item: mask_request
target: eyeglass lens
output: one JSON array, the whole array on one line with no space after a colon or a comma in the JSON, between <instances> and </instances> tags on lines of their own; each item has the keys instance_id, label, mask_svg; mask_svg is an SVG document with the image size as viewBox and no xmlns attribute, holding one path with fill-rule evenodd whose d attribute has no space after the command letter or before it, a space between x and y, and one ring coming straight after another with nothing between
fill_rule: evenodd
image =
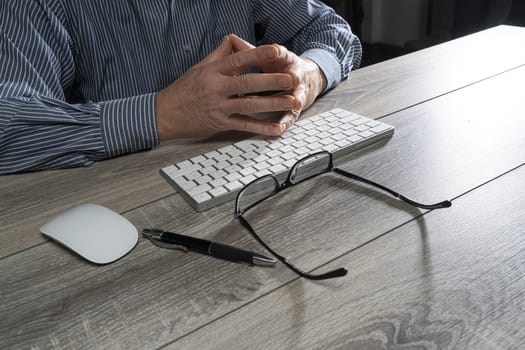
<instances>
[{"instance_id":1,"label":"eyeglass lens","mask_svg":"<svg viewBox=\"0 0 525 350\"><path fill-rule=\"evenodd\" d=\"M270 175L262 177L247 185L239 194L237 201L238 206L237 210L241 212L245 212L246 211L260 202L270 197L278 191L280 186L276 178Z\"/></svg>"},{"instance_id":2,"label":"eyeglass lens","mask_svg":"<svg viewBox=\"0 0 525 350\"><path fill-rule=\"evenodd\" d=\"M244 212L278 192L281 188L279 182L274 176L268 175L260 178L247 185L239 194L237 202L238 207L236 210ZM317 153L309 156L299 161L291 168L286 182L284 186L296 184L305 180L323 173L329 171L331 167L331 155L328 153Z\"/></svg>"}]
</instances>

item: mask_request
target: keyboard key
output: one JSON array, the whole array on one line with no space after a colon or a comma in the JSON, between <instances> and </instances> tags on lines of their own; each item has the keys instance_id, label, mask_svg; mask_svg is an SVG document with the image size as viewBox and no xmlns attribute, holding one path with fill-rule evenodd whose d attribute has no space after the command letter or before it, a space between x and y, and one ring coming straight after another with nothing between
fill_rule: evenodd
<instances>
[{"instance_id":1,"label":"keyboard key","mask_svg":"<svg viewBox=\"0 0 525 350\"><path fill-rule=\"evenodd\" d=\"M204 184L202 185L196 186L189 189L189 190L186 192L192 196L195 196L202 193L207 191L211 189L211 186L208 184Z\"/></svg>"},{"instance_id":2,"label":"keyboard key","mask_svg":"<svg viewBox=\"0 0 525 350\"><path fill-rule=\"evenodd\" d=\"M250 175L256 172L256 169L252 167L248 167L248 168L241 169L240 172L241 175L246 176Z\"/></svg>"},{"instance_id":3,"label":"keyboard key","mask_svg":"<svg viewBox=\"0 0 525 350\"><path fill-rule=\"evenodd\" d=\"M241 178L242 176L241 174L237 173L232 173L227 175L226 174L225 178L228 182L232 182Z\"/></svg>"},{"instance_id":4,"label":"keyboard key","mask_svg":"<svg viewBox=\"0 0 525 350\"><path fill-rule=\"evenodd\" d=\"M362 138L367 138L372 136L375 134L368 130L366 130L364 131L360 133L359 132L359 136L364 137Z\"/></svg>"},{"instance_id":5,"label":"keyboard key","mask_svg":"<svg viewBox=\"0 0 525 350\"><path fill-rule=\"evenodd\" d=\"M204 203L208 201L213 198L207 193L202 193L193 197L196 203L199 204Z\"/></svg>"},{"instance_id":6,"label":"keyboard key","mask_svg":"<svg viewBox=\"0 0 525 350\"><path fill-rule=\"evenodd\" d=\"M240 189L257 178L271 173L281 179L298 160L309 154L324 150L331 152L335 157L339 157L393 134L394 128L380 121L370 119L342 109L337 108L310 117L300 119L280 137L266 138L259 136L237 142L163 168L159 171L168 181L188 202L196 211L202 211L234 199Z\"/></svg>"},{"instance_id":7,"label":"keyboard key","mask_svg":"<svg viewBox=\"0 0 525 350\"><path fill-rule=\"evenodd\" d=\"M228 193L227 189L226 189L223 187L218 187L209 191L210 195L214 197L220 197L220 196Z\"/></svg>"},{"instance_id":8,"label":"keyboard key","mask_svg":"<svg viewBox=\"0 0 525 350\"><path fill-rule=\"evenodd\" d=\"M381 133L385 131L389 130L390 127L388 125L382 124L380 125L375 127L371 129L372 132L377 133Z\"/></svg>"},{"instance_id":9,"label":"keyboard key","mask_svg":"<svg viewBox=\"0 0 525 350\"><path fill-rule=\"evenodd\" d=\"M241 182L239 181L233 181L235 182L228 183L224 186L230 191L232 191L239 190L243 186Z\"/></svg>"},{"instance_id":10,"label":"keyboard key","mask_svg":"<svg viewBox=\"0 0 525 350\"><path fill-rule=\"evenodd\" d=\"M239 180L243 185L247 185L248 184L257 178L253 175L249 175L244 177Z\"/></svg>"},{"instance_id":11,"label":"keyboard key","mask_svg":"<svg viewBox=\"0 0 525 350\"><path fill-rule=\"evenodd\" d=\"M202 176L195 179L195 182L199 185L201 185L209 182L213 180L212 179L210 176L205 176L207 175L203 176Z\"/></svg>"},{"instance_id":12,"label":"keyboard key","mask_svg":"<svg viewBox=\"0 0 525 350\"><path fill-rule=\"evenodd\" d=\"M209 184L215 188L218 187L225 185L228 182L222 177L211 181Z\"/></svg>"}]
</instances>

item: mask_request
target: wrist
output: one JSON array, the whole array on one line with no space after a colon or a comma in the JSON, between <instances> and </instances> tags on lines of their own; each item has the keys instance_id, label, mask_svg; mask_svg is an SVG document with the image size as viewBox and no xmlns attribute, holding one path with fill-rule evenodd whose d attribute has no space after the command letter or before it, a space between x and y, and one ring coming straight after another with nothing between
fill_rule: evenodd
<instances>
[{"instance_id":1,"label":"wrist","mask_svg":"<svg viewBox=\"0 0 525 350\"><path fill-rule=\"evenodd\" d=\"M327 86L327 81L326 77L323 72L317 64L315 64L316 66L317 75L318 83L318 92L317 94L318 96L324 92Z\"/></svg>"},{"instance_id":2,"label":"wrist","mask_svg":"<svg viewBox=\"0 0 525 350\"><path fill-rule=\"evenodd\" d=\"M310 77L312 78L311 81L312 87L315 92L316 96L319 96L324 91L325 91L327 84L327 80L323 72L316 62L313 61L308 58L304 58L304 60L308 62L311 67L311 73Z\"/></svg>"},{"instance_id":3,"label":"wrist","mask_svg":"<svg viewBox=\"0 0 525 350\"><path fill-rule=\"evenodd\" d=\"M176 138L180 136L175 133L177 133L176 126L174 120L174 116L179 115L176 102L174 105L175 98L173 94L170 94L167 90L168 88L160 91L156 94L155 99L155 110L156 122L158 134L159 141L164 141Z\"/></svg>"},{"instance_id":4,"label":"wrist","mask_svg":"<svg viewBox=\"0 0 525 350\"><path fill-rule=\"evenodd\" d=\"M163 141L167 139L167 126L165 122L163 106L164 106L161 102L161 92L158 92L155 96L155 113L156 121L158 136L159 141Z\"/></svg>"}]
</instances>

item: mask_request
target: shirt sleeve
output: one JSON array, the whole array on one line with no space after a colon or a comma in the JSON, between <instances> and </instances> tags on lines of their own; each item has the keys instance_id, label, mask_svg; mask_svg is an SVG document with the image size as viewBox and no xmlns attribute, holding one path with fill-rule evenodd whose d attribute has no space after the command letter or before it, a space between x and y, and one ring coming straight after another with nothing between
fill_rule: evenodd
<instances>
[{"instance_id":1,"label":"shirt sleeve","mask_svg":"<svg viewBox=\"0 0 525 350\"><path fill-rule=\"evenodd\" d=\"M47 169L87 166L96 161L126 153L152 148L158 144L158 136L155 118L155 95L151 94L109 101L74 103L68 102L75 78L74 48L66 28L65 19L58 5L54 7L51 1L47 6L34 1L20 1L2 2L0 9L0 174Z\"/></svg>"},{"instance_id":2,"label":"shirt sleeve","mask_svg":"<svg viewBox=\"0 0 525 350\"><path fill-rule=\"evenodd\" d=\"M348 77L351 70L359 67L362 55L362 49L359 39L352 32L349 24L329 7L317 0L256 0L254 10L257 40L257 44L284 43L286 47L302 57L312 59L320 68L327 80L326 90L330 89Z\"/></svg>"}]
</instances>

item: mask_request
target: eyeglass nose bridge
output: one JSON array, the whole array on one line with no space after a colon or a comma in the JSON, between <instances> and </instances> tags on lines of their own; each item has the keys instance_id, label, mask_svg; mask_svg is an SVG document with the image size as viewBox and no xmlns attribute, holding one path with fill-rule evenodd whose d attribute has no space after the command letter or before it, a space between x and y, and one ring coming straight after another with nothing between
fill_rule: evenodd
<instances>
[{"instance_id":1,"label":"eyeglass nose bridge","mask_svg":"<svg viewBox=\"0 0 525 350\"><path fill-rule=\"evenodd\" d=\"M290 170L288 175L287 180L285 185L294 185L329 171L333 168L333 163L332 154L327 151L323 151L311 154L295 163L293 167ZM326 161L326 166L319 168L319 170L309 175L305 176L297 181L299 169L304 172L308 174L308 169L315 168L324 158Z\"/></svg>"},{"instance_id":2,"label":"eyeglass nose bridge","mask_svg":"<svg viewBox=\"0 0 525 350\"><path fill-rule=\"evenodd\" d=\"M288 178L288 182L293 183L291 184L295 183L294 181L297 175L297 171L298 167L296 163L293 168L290 171ZM280 184L281 188L285 186L285 184Z\"/></svg>"}]
</instances>

